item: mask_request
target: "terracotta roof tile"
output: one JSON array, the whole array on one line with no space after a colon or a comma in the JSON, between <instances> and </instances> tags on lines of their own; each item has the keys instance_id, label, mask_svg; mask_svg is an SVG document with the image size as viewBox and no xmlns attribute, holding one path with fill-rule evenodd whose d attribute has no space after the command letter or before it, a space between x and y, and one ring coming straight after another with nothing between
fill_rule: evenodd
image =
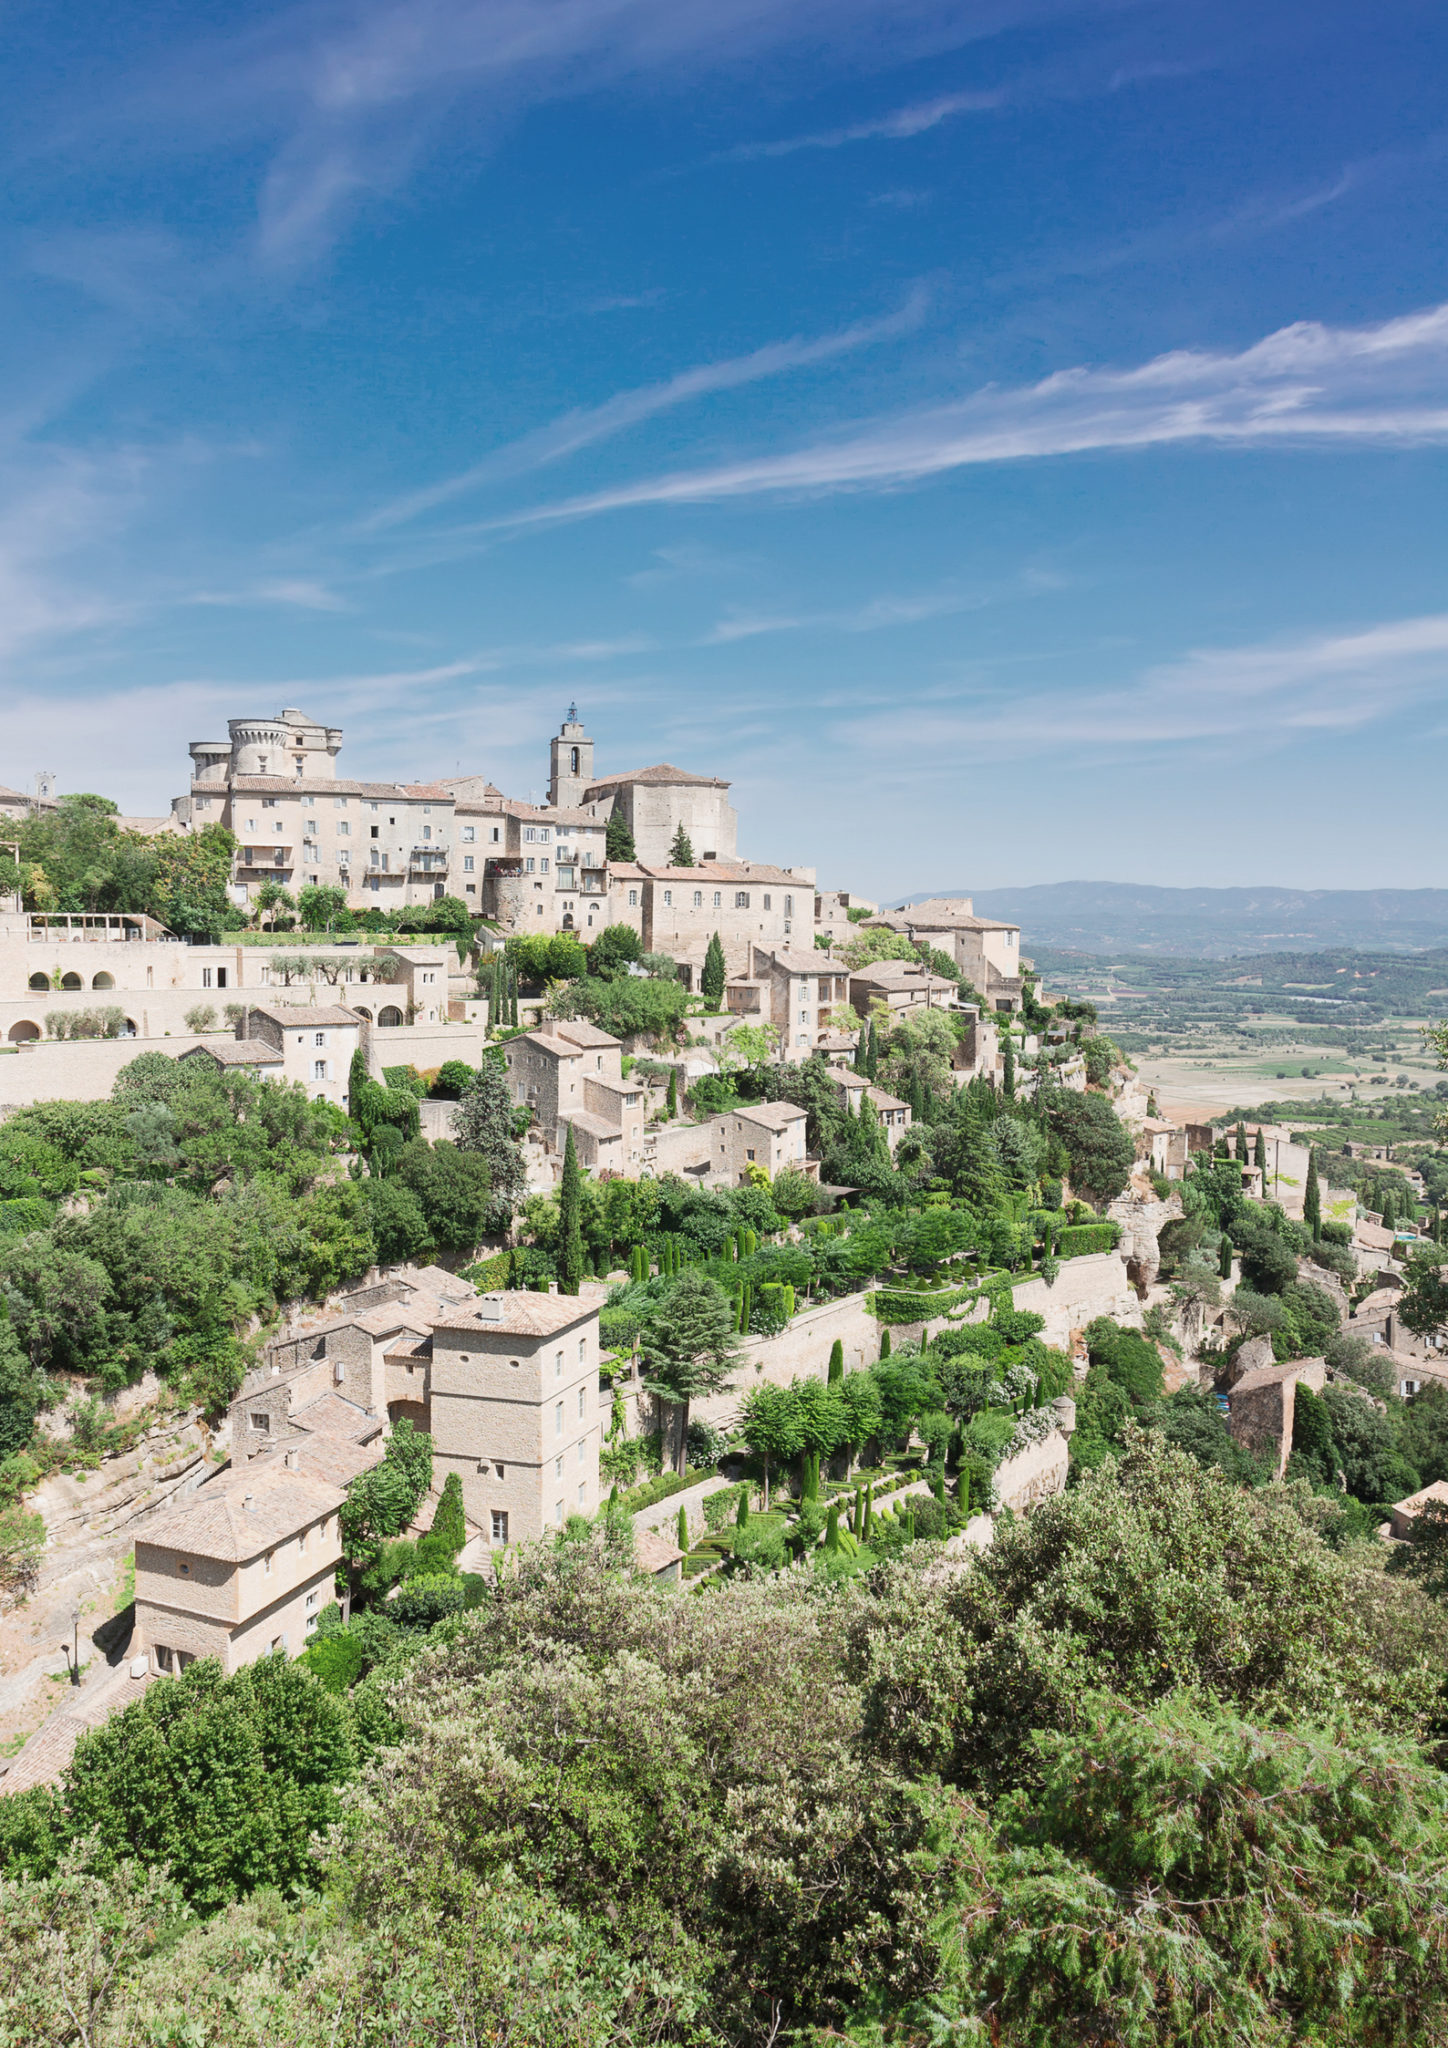
<instances>
[{"instance_id":1,"label":"terracotta roof tile","mask_svg":"<svg viewBox=\"0 0 1448 2048\"><path fill-rule=\"evenodd\" d=\"M456 1311L436 1320L434 1329L549 1337L597 1314L598 1303L579 1297L540 1294L524 1291L510 1291L486 1295L466 1311Z\"/></svg>"}]
</instances>

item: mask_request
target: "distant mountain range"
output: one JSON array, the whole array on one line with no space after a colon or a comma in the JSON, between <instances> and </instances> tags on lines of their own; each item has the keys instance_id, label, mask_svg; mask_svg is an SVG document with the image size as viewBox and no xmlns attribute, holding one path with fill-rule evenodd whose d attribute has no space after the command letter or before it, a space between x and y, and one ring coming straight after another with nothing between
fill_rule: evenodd
<instances>
[{"instance_id":1,"label":"distant mountain range","mask_svg":"<svg viewBox=\"0 0 1448 2048\"><path fill-rule=\"evenodd\" d=\"M1034 945L1103 954L1129 951L1198 958L1225 958L1241 953L1344 947L1403 953L1448 947L1448 889L1390 890L1295 890L1277 887L1235 888L1172 888L1103 882L1074 881L976 892L932 890L907 898L903 905L939 897L973 895L975 913L1020 924L1025 953Z\"/></svg>"}]
</instances>

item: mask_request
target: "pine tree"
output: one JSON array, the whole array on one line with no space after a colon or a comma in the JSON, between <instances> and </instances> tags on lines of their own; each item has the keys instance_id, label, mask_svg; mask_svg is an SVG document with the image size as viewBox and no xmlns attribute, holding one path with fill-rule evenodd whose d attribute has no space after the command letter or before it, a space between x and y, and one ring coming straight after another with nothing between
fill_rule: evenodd
<instances>
[{"instance_id":1,"label":"pine tree","mask_svg":"<svg viewBox=\"0 0 1448 2048\"><path fill-rule=\"evenodd\" d=\"M719 1011L723 1002L726 977L726 963L720 935L717 929L710 939L700 977L700 991L712 1010Z\"/></svg>"},{"instance_id":2,"label":"pine tree","mask_svg":"<svg viewBox=\"0 0 1448 2048\"><path fill-rule=\"evenodd\" d=\"M730 1376L739 1359L730 1301L715 1281L696 1271L684 1272L659 1305L641 1339L640 1352L649 1372L651 1394L680 1409L676 1470L683 1472L690 1402L699 1395L724 1391L732 1384Z\"/></svg>"},{"instance_id":3,"label":"pine tree","mask_svg":"<svg viewBox=\"0 0 1448 2048\"><path fill-rule=\"evenodd\" d=\"M1014 1101L1016 1089L1016 1064L1013 1038L1008 1032L1004 1040L1003 1055L1003 1094L1005 1099Z\"/></svg>"},{"instance_id":4,"label":"pine tree","mask_svg":"<svg viewBox=\"0 0 1448 2048\"><path fill-rule=\"evenodd\" d=\"M1230 1239L1224 1230L1221 1239L1219 1253L1219 1277L1223 1279L1231 1279L1232 1272L1233 1247Z\"/></svg>"},{"instance_id":5,"label":"pine tree","mask_svg":"<svg viewBox=\"0 0 1448 2048\"><path fill-rule=\"evenodd\" d=\"M844 1361L842 1340L836 1339L832 1345L827 1372L827 1384L833 1385L843 1380L844 1374Z\"/></svg>"},{"instance_id":6,"label":"pine tree","mask_svg":"<svg viewBox=\"0 0 1448 2048\"><path fill-rule=\"evenodd\" d=\"M581 1229L582 1175L577 1159L573 1126L569 1124L567 1129L559 1199L559 1261L560 1293L577 1296L584 1269L584 1249Z\"/></svg>"},{"instance_id":7,"label":"pine tree","mask_svg":"<svg viewBox=\"0 0 1448 2048\"><path fill-rule=\"evenodd\" d=\"M1236 1125L1235 1140L1235 1159L1242 1164L1248 1163L1249 1155L1245 1125L1240 1122Z\"/></svg>"},{"instance_id":8,"label":"pine tree","mask_svg":"<svg viewBox=\"0 0 1448 2048\"><path fill-rule=\"evenodd\" d=\"M1315 1146L1310 1152L1304 1195L1304 1219L1311 1230L1315 1242L1321 1242L1322 1232L1320 1188Z\"/></svg>"},{"instance_id":9,"label":"pine tree","mask_svg":"<svg viewBox=\"0 0 1448 2048\"><path fill-rule=\"evenodd\" d=\"M666 1120L673 1120L678 1114L678 1079L677 1068L671 1067L666 1097L665 1114Z\"/></svg>"},{"instance_id":10,"label":"pine tree","mask_svg":"<svg viewBox=\"0 0 1448 2048\"><path fill-rule=\"evenodd\" d=\"M637 858L635 842L623 805L621 793L615 800L614 806L607 823L605 844L606 856L609 863L634 863Z\"/></svg>"},{"instance_id":11,"label":"pine tree","mask_svg":"<svg viewBox=\"0 0 1448 2048\"><path fill-rule=\"evenodd\" d=\"M668 863L671 867L688 868L696 865L695 855L688 835L681 821L677 828L669 850Z\"/></svg>"}]
</instances>

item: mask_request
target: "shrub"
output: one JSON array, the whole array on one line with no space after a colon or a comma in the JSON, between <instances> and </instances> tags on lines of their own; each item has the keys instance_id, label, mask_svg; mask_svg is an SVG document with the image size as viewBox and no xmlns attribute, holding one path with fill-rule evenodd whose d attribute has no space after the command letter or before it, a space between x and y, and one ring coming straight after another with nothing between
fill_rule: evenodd
<instances>
[{"instance_id":1,"label":"shrub","mask_svg":"<svg viewBox=\"0 0 1448 2048\"><path fill-rule=\"evenodd\" d=\"M429 1628L439 1620L462 1611L467 1604L467 1589L461 1577L452 1573L424 1573L406 1581L388 1605L388 1613L400 1626Z\"/></svg>"}]
</instances>

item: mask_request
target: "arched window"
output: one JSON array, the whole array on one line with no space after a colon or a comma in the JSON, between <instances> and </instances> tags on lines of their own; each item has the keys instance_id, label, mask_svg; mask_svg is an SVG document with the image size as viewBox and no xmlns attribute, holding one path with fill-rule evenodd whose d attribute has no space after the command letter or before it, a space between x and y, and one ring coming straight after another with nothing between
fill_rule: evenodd
<instances>
[{"instance_id":1,"label":"arched window","mask_svg":"<svg viewBox=\"0 0 1448 2048\"><path fill-rule=\"evenodd\" d=\"M377 1021L379 1026L389 1028L401 1026L404 1022L402 1011L393 1005L380 1010Z\"/></svg>"},{"instance_id":2,"label":"arched window","mask_svg":"<svg viewBox=\"0 0 1448 2048\"><path fill-rule=\"evenodd\" d=\"M113 989L115 985L114 977L108 972L102 971L93 976L92 988L97 990L102 989Z\"/></svg>"},{"instance_id":3,"label":"arched window","mask_svg":"<svg viewBox=\"0 0 1448 2048\"><path fill-rule=\"evenodd\" d=\"M21 1020L11 1025L8 1036L11 1043L27 1043L39 1040L42 1035L40 1026L27 1020Z\"/></svg>"},{"instance_id":4,"label":"arched window","mask_svg":"<svg viewBox=\"0 0 1448 2048\"><path fill-rule=\"evenodd\" d=\"M571 772L575 777L580 771L580 762L581 758L579 748L575 746L570 751Z\"/></svg>"},{"instance_id":5,"label":"arched window","mask_svg":"<svg viewBox=\"0 0 1448 2048\"><path fill-rule=\"evenodd\" d=\"M37 992L48 992L51 986L50 977L42 972L30 975L28 985L30 990Z\"/></svg>"},{"instance_id":6,"label":"arched window","mask_svg":"<svg viewBox=\"0 0 1448 2048\"><path fill-rule=\"evenodd\" d=\"M78 973L71 971L63 975L61 984L62 989L80 991L83 986L82 978Z\"/></svg>"}]
</instances>

